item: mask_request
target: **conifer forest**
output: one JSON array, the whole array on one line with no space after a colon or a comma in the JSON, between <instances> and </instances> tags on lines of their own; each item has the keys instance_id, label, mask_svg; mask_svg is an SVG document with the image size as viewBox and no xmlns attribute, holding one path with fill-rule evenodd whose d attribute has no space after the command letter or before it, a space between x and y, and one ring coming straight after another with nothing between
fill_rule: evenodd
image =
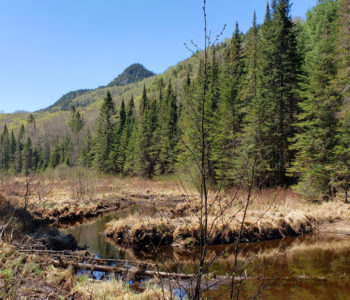
<instances>
[{"instance_id":1,"label":"conifer forest","mask_svg":"<svg viewBox=\"0 0 350 300\"><path fill-rule=\"evenodd\" d=\"M203 77L203 57L201 52L195 53L200 63L197 71L188 64L181 84L174 86L171 78L165 82L161 75L156 77L151 87L143 86L142 95L135 95L121 101L118 106L108 91L100 107L95 126L84 131L84 114L71 104L68 125L70 131L48 146L39 136L34 144L30 137L35 130L35 116L31 113L23 126L9 130L6 125L2 128L0 162L0 168L18 173L57 167L61 164L94 168L106 173L147 177L148 178L181 172L182 162L193 166L193 157L182 141L196 149L200 134L191 119L198 118L203 84L207 85L208 99L205 109L207 153L205 158L211 187L233 186L244 177L245 167L256 161L254 180L256 187L294 186L297 191L309 197L331 198L337 193L347 194L350 187L350 134L348 104L350 95L349 56L349 2L344 1L321 1L307 13L306 21L290 18L290 1L274 1L267 5L263 24L258 24L254 14L252 26L247 33L241 33L238 22L231 39L210 48L206 82ZM136 103L134 96L141 96ZM147 92L152 88L152 96Z\"/></svg>"},{"instance_id":2,"label":"conifer forest","mask_svg":"<svg viewBox=\"0 0 350 300\"><path fill-rule=\"evenodd\" d=\"M189 57L159 74L147 70L141 63L134 63L109 83L94 89L82 89L71 91L46 108L31 112L0 113L0 299L231 299L349 299L350 291L350 198L350 0L317 0L304 17L295 17L291 0L268 0L263 20L258 21L259 11L251 12L250 30L242 30L237 21L231 33L226 25L215 35L210 28L211 3L216 0L198 0L202 7L202 41L184 43Z\"/></svg>"}]
</instances>

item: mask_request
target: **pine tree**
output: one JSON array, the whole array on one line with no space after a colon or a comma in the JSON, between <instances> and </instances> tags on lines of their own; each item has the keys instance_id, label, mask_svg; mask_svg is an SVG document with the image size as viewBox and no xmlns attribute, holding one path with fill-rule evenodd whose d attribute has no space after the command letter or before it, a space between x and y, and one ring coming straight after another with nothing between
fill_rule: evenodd
<instances>
[{"instance_id":1,"label":"pine tree","mask_svg":"<svg viewBox=\"0 0 350 300\"><path fill-rule=\"evenodd\" d=\"M115 105L110 92L107 92L107 94L100 109L99 116L97 120L97 126L95 140L95 162L98 169L104 172L107 172L111 170L111 167L109 161L109 156L111 152L113 146L113 142L115 126L115 116L116 112Z\"/></svg>"}]
</instances>

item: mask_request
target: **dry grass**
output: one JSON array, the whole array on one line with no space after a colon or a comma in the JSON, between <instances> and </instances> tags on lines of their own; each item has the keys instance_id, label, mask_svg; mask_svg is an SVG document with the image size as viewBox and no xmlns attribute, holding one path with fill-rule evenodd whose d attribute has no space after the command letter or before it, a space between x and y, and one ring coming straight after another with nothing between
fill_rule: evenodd
<instances>
[{"instance_id":1,"label":"dry grass","mask_svg":"<svg viewBox=\"0 0 350 300\"><path fill-rule=\"evenodd\" d=\"M105 281L91 281L86 278L81 278L71 292L72 294L77 293L81 295L83 299L120 300L134 299L136 300L171 299L169 292L163 292L159 287L155 286L148 285L144 291L138 294L132 291L129 286L121 281L117 280Z\"/></svg>"},{"instance_id":2,"label":"dry grass","mask_svg":"<svg viewBox=\"0 0 350 300\"><path fill-rule=\"evenodd\" d=\"M89 280L86 277L80 278L75 277L71 268L65 269L55 268L48 262L50 258L33 255L22 255L16 251L15 247L5 243L0 243L0 299L59 299L60 296L65 299L129 299L141 300L166 299L170 299L170 292L162 290L156 286L148 285L144 291L137 294L130 289L129 286L121 281L114 280L106 282Z\"/></svg>"},{"instance_id":3,"label":"dry grass","mask_svg":"<svg viewBox=\"0 0 350 300\"><path fill-rule=\"evenodd\" d=\"M5 243L0 243L0 299L46 299L55 295L57 298L60 294L64 297L68 296L70 290L73 286L75 279L71 270L62 270L54 269L48 262L48 257L29 255L22 255L16 251L14 247Z\"/></svg>"},{"instance_id":4,"label":"dry grass","mask_svg":"<svg viewBox=\"0 0 350 300\"><path fill-rule=\"evenodd\" d=\"M186 236L191 239L195 238L198 219L196 215L200 206L197 192L173 178L165 178L157 180L148 180L140 178L123 178L97 173L97 171L60 167L53 170L48 170L42 174L37 174L33 183L30 199L30 208L34 211L43 211L55 216L71 214L79 215L81 211L91 211L100 205L109 202L113 203L119 198L124 198L136 203L150 205L156 207L159 211L156 218L150 219L141 218L137 216L123 221L119 221L109 225L107 231L108 235L113 236L111 232L128 231L132 235L141 228L155 230L162 224L174 230L173 241L179 240L178 236ZM280 189L266 189L253 193L246 221L246 229L250 232L256 232L253 236L266 235L271 237L290 233L295 234L304 232L303 227L307 227L311 221L314 227L318 224L350 219L350 207L340 201L317 203L306 202L290 190ZM242 212L247 196L247 191L231 189L224 197L213 192L209 193L211 208L211 219L218 215L225 204L229 204L220 218L215 221L214 231L212 239L221 234L226 236L219 239L230 240L228 236L237 230L242 216ZM22 203L25 184L25 177L2 174L0 182L0 192L8 199L18 203ZM160 215L168 216L162 219ZM128 225L126 230L124 224Z\"/></svg>"},{"instance_id":5,"label":"dry grass","mask_svg":"<svg viewBox=\"0 0 350 300\"><path fill-rule=\"evenodd\" d=\"M87 210L95 207L102 202L120 197L128 198L137 201L141 199L160 197L167 197L178 196L185 193L182 187L176 182L169 179L163 179L160 181L148 180L140 178L124 178L103 174L93 170L82 169L78 168L70 168L62 166L55 169L49 169L42 173L36 174L30 188L30 197L29 199L30 209L34 211L52 211L56 209L57 213L64 212L67 208L72 211L75 209L81 210ZM23 203L26 186L26 178L21 175L13 175L5 173L0 173L0 192L4 197L12 202ZM189 193L189 188L185 190Z\"/></svg>"},{"instance_id":6,"label":"dry grass","mask_svg":"<svg viewBox=\"0 0 350 300\"><path fill-rule=\"evenodd\" d=\"M177 243L187 246L198 245L200 234L199 221L195 215L171 219L167 218L140 218L140 216L130 216L127 218L114 221L107 224L106 235L115 241L132 245L136 247L166 245ZM248 242L280 238L284 236L292 236L310 232L313 230L312 223L315 220L310 216L305 215L299 212L290 212L283 214L278 209L271 209L266 214L262 215L260 211L249 211L244 226L244 230L240 240ZM243 212L236 213L228 213L218 218L213 215L209 217L209 227L211 230L209 233L209 244L227 244L235 242L240 229Z\"/></svg>"},{"instance_id":7,"label":"dry grass","mask_svg":"<svg viewBox=\"0 0 350 300\"><path fill-rule=\"evenodd\" d=\"M287 236L294 236L314 231L321 224L328 224L336 221L350 219L350 206L340 201L317 203L303 201L298 195L288 190L269 189L253 193L250 206L244 224L244 228L241 240L250 242L280 238ZM107 226L105 233L116 242L128 244L138 247L143 245L154 246L176 243L191 246L199 243L199 226L200 222L198 211L200 206L198 199L189 197L184 202L177 204L171 215L163 214L164 218L160 212L154 217L144 217L137 215L111 222ZM232 191L224 197L211 193L209 201L210 212L209 219L209 229L210 227L209 244L226 244L234 242L237 238L243 216L244 207L247 196L246 191Z\"/></svg>"}]
</instances>

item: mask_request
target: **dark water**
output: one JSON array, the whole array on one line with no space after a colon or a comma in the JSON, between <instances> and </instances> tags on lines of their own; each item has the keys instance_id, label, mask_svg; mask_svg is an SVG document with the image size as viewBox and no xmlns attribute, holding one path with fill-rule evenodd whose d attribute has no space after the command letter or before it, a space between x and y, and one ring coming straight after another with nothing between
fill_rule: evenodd
<instances>
[{"instance_id":1,"label":"dark water","mask_svg":"<svg viewBox=\"0 0 350 300\"><path fill-rule=\"evenodd\" d=\"M250 277L260 276L259 280L247 280L244 284L240 299L244 299L254 295L263 284L263 292L259 298L269 299L350 299L350 238L343 236L335 236L311 234L300 237L241 245L239 253L239 263L244 267L244 271ZM187 252L176 248L164 247L156 254L147 252L127 250L116 247L113 243L106 240L100 233L104 231L106 223L112 220L125 217L138 211L133 208L123 211L104 216L92 222L74 225L63 232L73 234L80 246L87 246L90 251L99 257L106 258L138 260L148 262L158 261L166 271L187 272L193 272L192 261L196 256L196 251ZM219 275L230 274L234 264L234 250L232 246L223 245L210 247L209 257L218 257L208 270ZM210 299L229 299L229 294L226 286L222 286L207 293Z\"/></svg>"},{"instance_id":2,"label":"dark water","mask_svg":"<svg viewBox=\"0 0 350 300\"><path fill-rule=\"evenodd\" d=\"M129 259L126 251L116 247L111 243L107 241L101 233L103 233L105 229L107 223L113 220L117 220L120 218L124 218L131 214L137 213L137 208L133 208L125 210L119 212L115 212L101 217L93 221L88 221L81 224L78 223L62 231L66 234L72 234L76 240L79 247L86 247L93 253L97 256L101 258L114 259Z\"/></svg>"}]
</instances>

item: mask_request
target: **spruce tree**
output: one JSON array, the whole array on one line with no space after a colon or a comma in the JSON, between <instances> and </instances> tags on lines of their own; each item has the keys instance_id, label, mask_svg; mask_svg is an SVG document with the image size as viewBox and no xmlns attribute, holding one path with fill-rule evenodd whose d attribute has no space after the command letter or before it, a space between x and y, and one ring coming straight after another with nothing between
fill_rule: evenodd
<instances>
[{"instance_id":1,"label":"spruce tree","mask_svg":"<svg viewBox=\"0 0 350 300\"><path fill-rule=\"evenodd\" d=\"M15 160L14 165L15 163L15 171L16 173L20 173L22 170L22 150L23 144L22 146L22 141L23 135L22 137L21 130L18 135L17 141L16 143Z\"/></svg>"},{"instance_id":2,"label":"spruce tree","mask_svg":"<svg viewBox=\"0 0 350 300\"><path fill-rule=\"evenodd\" d=\"M331 166L331 183L334 188L341 192L344 192L344 198L345 202L348 202L348 192L350 188L350 54L350 22L350 4L349 0L340 0L338 6L337 41L336 39L337 51L337 75L333 83L335 90L340 97L341 104L339 114L337 115L339 118L339 126L337 130L337 144L334 149L334 161Z\"/></svg>"},{"instance_id":3,"label":"spruce tree","mask_svg":"<svg viewBox=\"0 0 350 300\"><path fill-rule=\"evenodd\" d=\"M51 150L50 156L49 167L54 168L58 166L62 161L61 153L62 154L61 148L59 143L56 143L53 147L52 152Z\"/></svg>"},{"instance_id":4,"label":"spruce tree","mask_svg":"<svg viewBox=\"0 0 350 300\"><path fill-rule=\"evenodd\" d=\"M243 106L243 113L246 114L248 106L251 102L256 100L257 94L257 83L258 61L258 26L257 22L256 13L254 12L252 27L248 32L246 36L246 47L244 59L245 74L242 85L241 96L244 103Z\"/></svg>"},{"instance_id":5,"label":"spruce tree","mask_svg":"<svg viewBox=\"0 0 350 300\"><path fill-rule=\"evenodd\" d=\"M268 186L289 184L289 180L286 174L286 170L293 160L294 152L289 148L290 140L295 134L295 130L293 126L298 110L299 97L296 91L298 87L301 63L297 47L294 25L290 16L290 6L288 0L274 1L272 15L268 5L266 11L265 20L259 31L259 39L257 57L258 62L256 95L249 103L242 137L242 141L245 145L241 151L247 157L243 160L245 165L254 162L256 174L256 184Z\"/></svg>"},{"instance_id":6,"label":"spruce tree","mask_svg":"<svg viewBox=\"0 0 350 300\"><path fill-rule=\"evenodd\" d=\"M32 132L35 133L36 131L36 123L35 118L33 114L30 114L28 117L27 122L32 125Z\"/></svg>"},{"instance_id":7,"label":"spruce tree","mask_svg":"<svg viewBox=\"0 0 350 300\"><path fill-rule=\"evenodd\" d=\"M191 81L190 74L187 74L182 93L182 104L183 102L179 123L180 141L178 147L177 169L180 175L188 174L190 178L188 179L193 181L200 176L200 161L201 157L200 148L201 143L200 132L200 98L204 87L200 88L201 84L203 84L203 61L200 61L200 67L197 75L195 79Z\"/></svg>"},{"instance_id":8,"label":"spruce tree","mask_svg":"<svg viewBox=\"0 0 350 300\"><path fill-rule=\"evenodd\" d=\"M72 131L75 135L79 133L83 127L84 124L84 120L79 110L76 110L75 106L73 105L71 110L71 114L69 122L69 125Z\"/></svg>"},{"instance_id":9,"label":"spruce tree","mask_svg":"<svg viewBox=\"0 0 350 300\"><path fill-rule=\"evenodd\" d=\"M23 162L24 174L27 176L32 169L33 165L32 166L33 160L33 154L32 143L30 137L28 137L23 150L23 156L24 164Z\"/></svg>"},{"instance_id":10,"label":"spruce tree","mask_svg":"<svg viewBox=\"0 0 350 300\"><path fill-rule=\"evenodd\" d=\"M110 92L107 92L106 96L104 100L100 109L99 116L97 120L97 124L95 140L95 163L98 169L104 172L110 171L111 169L109 158L113 145L114 132L115 128L115 116L116 112L115 105Z\"/></svg>"},{"instance_id":11,"label":"spruce tree","mask_svg":"<svg viewBox=\"0 0 350 300\"><path fill-rule=\"evenodd\" d=\"M10 164L10 141L8 129L6 125L4 125L3 133L2 134L0 138L0 168L2 168L6 170L9 168Z\"/></svg>"},{"instance_id":12,"label":"spruce tree","mask_svg":"<svg viewBox=\"0 0 350 300\"><path fill-rule=\"evenodd\" d=\"M331 167L334 162L334 148L338 144L337 137L338 120L336 116L339 110L340 100L332 83L336 76L337 72L337 67L335 62L336 52L335 36L337 13L335 1L325 1L318 4L312 11L308 13L305 28L307 35L307 43L308 47L305 60L305 69L307 78L302 86L301 94L304 100L300 103L301 112L298 117L298 122L296 125L299 131L294 140L293 150L297 151L296 158L290 171L295 175L299 175L299 182L296 188L299 192L308 197L316 199L324 198L329 199L333 194L333 190L331 182Z\"/></svg>"},{"instance_id":13,"label":"spruce tree","mask_svg":"<svg viewBox=\"0 0 350 300\"><path fill-rule=\"evenodd\" d=\"M92 136L90 130L88 130L83 141L83 143L80 152L80 162L82 166L89 168L91 168L93 164L94 158L94 145Z\"/></svg>"},{"instance_id":14,"label":"spruce tree","mask_svg":"<svg viewBox=\"0 0 350 300\"><path fill-rule=\"evenodd\" d=\"M15 161L16 145L16 139L14 133L13 129L12 131L11 129L10 147L10 161L13 166L14 161Z\"/></svg>"},{"instance_id":15,"label":"spruce tree","mask_svg":"<svg viewBox=\"0 0 350 300\"><path fill-rule=\"evenodd\" d=\"M126 119L126 113L124 100L122 100L121 106L119 112L119 117L114 136L113 141L113 147L110 154L110 158L111 167L114 172L119 173L121 172L123 162L120 157L123 157L123 154L121 148L120 150L121 142L121 138L125 127Z\"/></svg>"},{"instance_id":16,"label":"spruce tree","mask_svg":"<svg viewBox=\"0 0 350 300\"><path fill-rule=\"evenodd\" d=\"M133 95L128 104L126 115L126 125L124 128L121 140L121 151L123 154L119 159L119 164L121 169L121 173L125 175L126 174L132 174L134 170L134 160L135 142L137 133L137 129L135 117L135 107Z\"/></svg>"},{"instance_id":17,"label":"spruce tree","mask_svg":"<svg viewBox=\"0 0 350 300\"><path fill-rule=\"evenodd\" d=\"M141 117L139 125L138 134L136 142L135 153L135 163L136 173L140 176L148 178L151 178L154 174L157 161L156 151L156 147L154 143L154 135L155 131L158 126L158 110L157 101L153 100L145 109L144 113Z\"/></svg>"},{"instance_id":18,"label":"spruce tree","mask_svg":"<svg viewBox=\"0 0 350 300\"><path fill-rule=\"evenodd\" d=\"M146 87L144 84L143 91L143 92L140 105L140 113L142 116L147 108L148 110L149 101L147 95Z\"/></svg>"},{"instance_id":19,"label":"spruce tree","mask_svg":"<svg viewBox=\"0 0 350 300\"><path fill-rule=\"evenodd\" d=\"M158 174L162 175L174 172L174 170L177 153L176 154L178 139L178 116L177 99L173 89L170 81L166 89L166 94L164 98L162 90L160 90L159 99L159 111L158 115L159 121L159 125L154 134L154 142L158 158L156 169L157 169Z\"/></svg>"},{"instance_id":20,"label":"spruce tree","mask_svg":"<svg viewBox=\"0 0 350 300\"><path fill-rule=\"evenodd\" d=\"M221 74L221 81L220 100L218 104L218 110L214 117L217 121L216 126L212 126L213 138L212 148L212 155L211 159L214 163L215 167L216 180L221 184L231 182L232 184L234 167L233 165L235 153L238 145L238 137L241 129L243 114L243 101L240 93L244 72L244 64L242 44L241 33L240 34L238 23L236 23L235 31L232 38L229 48L227 49L222 73ZM212 169L209 166L208 170Z\"/></svg>"}]
</instances>

